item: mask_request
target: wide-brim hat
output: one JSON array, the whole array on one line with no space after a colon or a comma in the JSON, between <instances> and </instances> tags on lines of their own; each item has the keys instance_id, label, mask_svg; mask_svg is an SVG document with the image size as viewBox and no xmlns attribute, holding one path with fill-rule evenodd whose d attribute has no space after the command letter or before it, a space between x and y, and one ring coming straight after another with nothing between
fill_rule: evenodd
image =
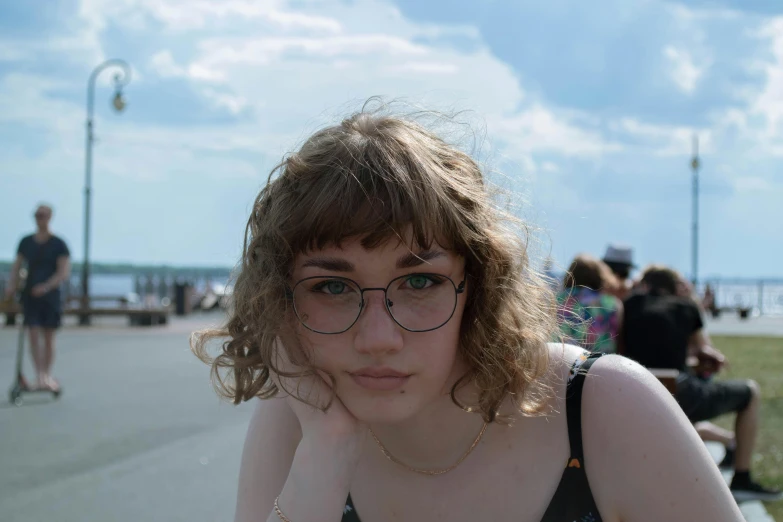
<instances>
[{"instance_id":1,"label":"wide-brim hat","mask_svg":"<svg viewBox=\"0 0 783 522\"><path fill-rule=\"evenodd\" d=\"M625 265L629 267L636 268L636 266L633 262L633 249L630 247L622 245L614 245L610 244L607 248L603 260L604 262L616 265Z\"/></svg>"}]
</instances>

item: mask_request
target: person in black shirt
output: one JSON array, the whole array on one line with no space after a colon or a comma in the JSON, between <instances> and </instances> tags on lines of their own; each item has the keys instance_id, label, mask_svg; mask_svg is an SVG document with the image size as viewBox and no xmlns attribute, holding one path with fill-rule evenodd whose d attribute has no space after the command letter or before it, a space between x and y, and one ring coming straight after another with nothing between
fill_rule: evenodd
<instances>
[{"instance_id":1,"label":"person in black shirt","mask_svg":"<svg viewBox=\"0 0 783 522\"><path fill-rule=\"evenodd\" d=\"M736 443L734 473L731 490L737 500L779 500L782 492L763 487L750 478L750 466L759 420L759 386L753 380L705 380L694 374L690 369L697 366L707 367L716 373L724 366L726 359L720 352L708 344L699 308L692 300L677 295L677 286L681 278L677 272L666 267L652 266L643 273L641 290L631 295L624 303L625 314L620 336L623 355L649 368L674 369L680 371L675 397L691 422L708 420L727 413L736 412Z\"/></svg>"},{"instance_id":2,"label":"person in black shirt","mask_svg":"<svg viewBox=\"0 0 783 522\"><path fill-rule=\"evenodd\" d=\"M61 324L62 306L60 288L61 283L69 277L70 271L69 251L65 241L51 233L48 226L52 216L52 208L47 205L39 205L34 214L37 226L36 233L24 237L19 244L9 283L6 290L7 298L12 297L16 292L18 281L17 277L22 264L27 264L27 277L21 298L24 315L24 324L28 327L33 362L37 373L37 387L44 389L59 390L59 385L50 373L54 359L55 333ZM43 348L39 343L43 336Z\"/></svg>"}]
</instances>

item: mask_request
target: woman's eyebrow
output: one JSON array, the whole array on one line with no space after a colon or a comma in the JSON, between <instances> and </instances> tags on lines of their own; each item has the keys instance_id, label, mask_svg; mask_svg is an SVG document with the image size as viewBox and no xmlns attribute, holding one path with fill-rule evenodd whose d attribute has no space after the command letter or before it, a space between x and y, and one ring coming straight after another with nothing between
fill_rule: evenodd
<instances>
[{"instance_id":1,"label":"woman's eyebrow","mask_svg":"<svg viewBox=\"0 0 783 522\"><path fill-rule=\"evenodd\" d=\"M416 253L410 252L402 256L397 261L395 266L399 269L412 268L423 264L434 259L442 257L446 257L446 253L441 250L433 249L429 249Z\"/></svg>"},{"instance_id":2,"label":"woman's eyebrow","mask_svg":"<svg viewBox=\"0 0 783 522\"><path fill-rule=\"evenodd\" d=\"M339 272L352 272L356 269L353 264L346 260L338 258L322 257L312 257L303 262L302 268L313 267L320 268L328 271Z\"/></svg>"}]
</instances>

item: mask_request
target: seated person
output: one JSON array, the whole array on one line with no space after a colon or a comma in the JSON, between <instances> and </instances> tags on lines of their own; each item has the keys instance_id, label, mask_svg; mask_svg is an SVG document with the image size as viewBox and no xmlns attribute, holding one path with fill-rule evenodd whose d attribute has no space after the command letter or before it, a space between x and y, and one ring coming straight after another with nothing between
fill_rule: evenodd
<instances>
[{"instance_id":1,"label":"seated person","mask_svg":"<svg viewBox=\"0 0 783 522\"><path fill-rule=\"evenodd\" d=\"M675 369L680 371L675 397L691 422L695 423L733 412L737 414L735 423L736 447L734 458L734 474L730 487L737 501L754 499L770 501L783 498L780 491L767 488L753 481L750 474L750 465L758 429L760 396L758 384L750 380L705 380L689 371L688 358L696 359L703 364L718 370L725 364L725 357L706 342L700 311L692 300L678 296L678 283L681 279L677 272L666 267L652 266L645 271L642 278L642 290L630 296L624 303L624 317L621 335L624 355L649 368Z\"/></svg>"},{"instance_id":2,"label":"seated person","mask_svg":"<svg viewBox=\"0 0 783 522\"><path fill-rule=\"evenodd\" d=\"M593 352L616 353L616 341L621 320L622 302L608 291L619 285L608 266L598 259L585 254L580 254L572 262L563 280L563 289L558 295L558 319L562 336L566 342L576 344Z\"/></svg>"},{"instance_id":3,"label":"seated person","mask_svg":"<svg viewBox=\"0 0 783 522\"><path fill-rule=\"evenodd\" d=\"M733 432L723 429L709 421L695 422L694 427L702 440L722 443L725 447L725 457L718 467L725 468L733 468L736 448L736 438ZM699 309L700 317L703 317L704 309L692 284L680 275L680 279L677 286L677 295L687 299L691 299L694 305ZM699 360L691 360L697 366L691 366L691 371L704 380L712 379L716 370L715 365L708 364L699 364ZM705 342L709 345L714 346L707 332L702 330Z\"/></svg>"}]
</instances>

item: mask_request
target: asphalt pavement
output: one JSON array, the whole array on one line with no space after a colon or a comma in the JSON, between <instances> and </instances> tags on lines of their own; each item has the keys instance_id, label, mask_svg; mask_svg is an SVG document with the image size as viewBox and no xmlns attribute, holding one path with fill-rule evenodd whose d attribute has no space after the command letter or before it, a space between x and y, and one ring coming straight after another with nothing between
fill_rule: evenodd
<instances>
[{"instance_id":1,"label":"asphalt pavement","mask_svg":"<svg viewBox=\"0 0 783 522\"><path fill-rule=\"evenodd\" d=\"M245 404L238 407L220 401L209 383L209 369L189 352L188 332L220 318L213 316L174 321L169 327L130 328L117 321L104 322L88 329L66 327L59 333L55 374L63 386L63 395L55 402L47 396L27 396L22 406L9 405L7 398L0 400L0 520L7 522L30 522L233 521L239 459L252 405ZM0 390L8 390L12 383L18 329L0 328Z\"/></svg>"}]
</instances>

